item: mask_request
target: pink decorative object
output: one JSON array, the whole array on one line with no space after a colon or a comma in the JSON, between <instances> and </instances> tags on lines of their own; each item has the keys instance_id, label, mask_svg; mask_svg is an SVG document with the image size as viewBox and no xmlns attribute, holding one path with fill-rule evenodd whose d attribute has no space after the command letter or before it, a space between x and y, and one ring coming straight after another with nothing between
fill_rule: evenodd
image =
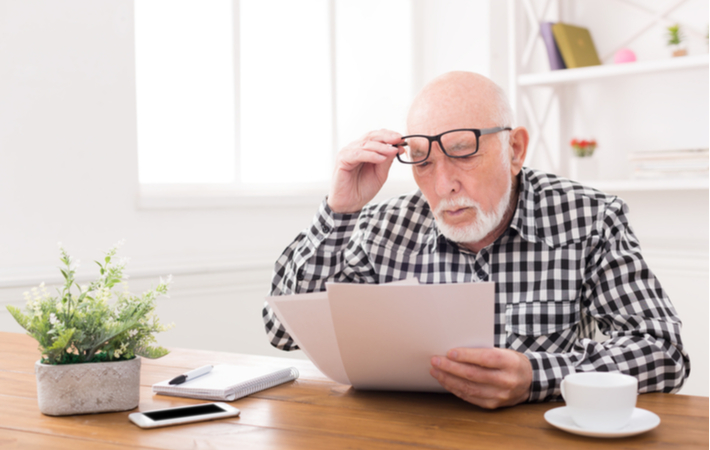
<instances>
[{"instance_id":1,"label":"pink decorative object","mask_svg":"<svg viewBox=\"0 0 710 450\"><path fill-rule=\"evenodd\" d=\"M632 50L624 48L619 50L614 57L614 61L616 64L632 62L636 61L636 55Z\"/></svg>"}]
</instances>

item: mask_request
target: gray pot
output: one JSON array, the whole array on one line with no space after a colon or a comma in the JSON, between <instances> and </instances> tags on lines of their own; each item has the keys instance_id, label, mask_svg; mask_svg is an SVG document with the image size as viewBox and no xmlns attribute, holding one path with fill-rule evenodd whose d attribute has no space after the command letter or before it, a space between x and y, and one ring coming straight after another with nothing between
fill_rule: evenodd
<instances>
[{"instance_id":1,"label":"gray pot","mask_svg":"<svg viewBox=\"0 0 710 450\"><path fill-rule=\"evenodd\" d=\"M39 409L43 414L55 416L132 410L139 405L140 372L141 358L137 357L131 360L112 362L57 365L42 364L39 360L35 364Z\"/></svg>"}]
</instances>

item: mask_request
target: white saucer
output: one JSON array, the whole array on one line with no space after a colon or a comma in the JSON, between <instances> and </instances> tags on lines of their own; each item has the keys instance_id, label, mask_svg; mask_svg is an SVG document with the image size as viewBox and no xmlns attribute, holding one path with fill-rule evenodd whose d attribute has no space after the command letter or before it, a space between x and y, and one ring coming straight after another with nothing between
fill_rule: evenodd
<instances>
[{"instance_id":1,"label":"white saucer","mask_svg":"<svg viewBox=\"0 0 710 450\"><path fill-rule=\"evenodd\" d=\"M619 430L601 430L581 428L574 423L570 415L567 407L559 407L547 411L544 416L545 420L552 425L563 430L571 433L585 436L611 438L631 436L643 433L657 427L660 423L660 418L652 412L639 408L635 408L630 420L628 424Z\"/></svg>"}]
</instances>

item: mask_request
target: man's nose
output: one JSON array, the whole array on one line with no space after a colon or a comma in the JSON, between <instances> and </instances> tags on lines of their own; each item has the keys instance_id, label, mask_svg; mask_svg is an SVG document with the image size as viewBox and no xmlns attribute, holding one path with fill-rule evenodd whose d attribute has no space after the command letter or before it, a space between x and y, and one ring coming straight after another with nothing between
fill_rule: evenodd
<instances>
[{"instance_id":1,"label":"man's nose","mask_svg":"<svg viewBox=\"0 0 710 450\"><path fill-rule=\"evenodd\" d=\"M434 166L435 188L436 192L439 197L446 198L456 193L460 190L461 186L455 160L445 155L441 150L437 143L433 143L432 153L430 157L436 160Z\"/></svg>"}]
</instances>

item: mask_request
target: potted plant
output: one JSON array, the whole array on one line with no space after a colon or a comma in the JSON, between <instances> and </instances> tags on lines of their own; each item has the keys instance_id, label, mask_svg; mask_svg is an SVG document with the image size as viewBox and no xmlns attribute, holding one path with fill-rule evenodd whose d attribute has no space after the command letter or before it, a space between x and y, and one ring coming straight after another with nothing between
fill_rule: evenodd
<instances>
[{"instance_id":1,"label":"potted plant","mask_svg":"<svg viewBox=\"0 0 710 450\"><path fill-rule=\"evenodd\" d=\"M35 364L40 412L49 415L67 415L130 410L138 406L140 381L140 357L159 358L169 353L165 348L151 346L155 341L154 333L164 331L170 328L161 324L154 313L157 296L167 294L171 277L160 281L157 287L138 296L128 292L126 282L123 292L114 292L113 288L122 282L127 259L115 260L116 252L122 243L118 243L106 253L102 261L96 261L99 267L99 278L87 285L79 285L75 279L79 261L72 258L59 243L64 282L55 295L50 294L43 283L25 294L27 314L12 305L7 308L16 321L39 343L41 358Z\"/></svg>"},{"instance_id":2,"label":"potted plant","mask_svg":"<svg viewBox=\"0 0 710 450\"><path fill-rule=\"evenodd\" d=\"M596 160L592 158L592 157L597 146L597 143L595 139L587 140L572 139L570 143L574 156L571 161L570 168L570 178L576 180L588 180L597 178L597 173Z\"/></svg>"},{"instance_id":3,"label":"potted plant","mask_svg":"<svg viewBox=\"0 0 710 450\"><path fill-rule=\"evenodd\" d=\"M682 42L684 41L684 36L680 28L680 24L676 24L671 26L667 27L667 37L668 41L667 44L673 49L672 54L674 57L683 56L687 55L687 50L681 47Z\"/></svg>"}]
</instances>

